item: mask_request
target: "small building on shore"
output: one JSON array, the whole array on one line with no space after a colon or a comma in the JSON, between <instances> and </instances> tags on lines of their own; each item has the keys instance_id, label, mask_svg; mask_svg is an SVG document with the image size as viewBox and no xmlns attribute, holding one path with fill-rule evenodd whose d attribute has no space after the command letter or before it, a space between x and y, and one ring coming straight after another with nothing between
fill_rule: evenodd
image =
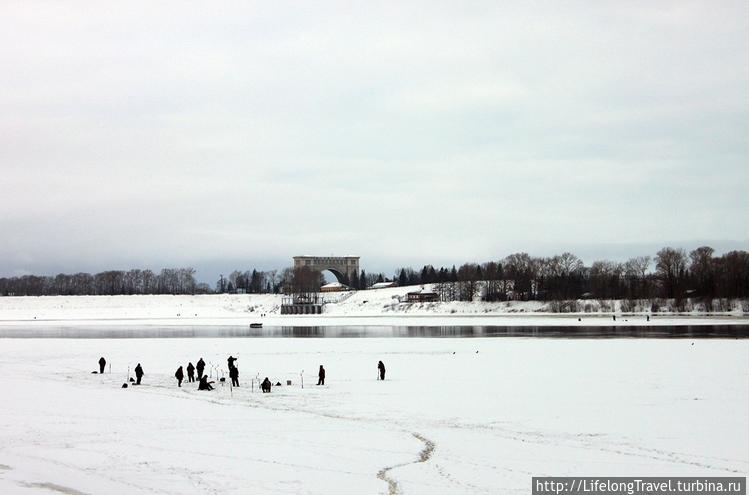
<instances>
[{"instance_id":1,"label":"small building on shore","mask_svg":"<svg viewBox=\"0 0 749 495\"><path fill-rule=\"evenodd\" d=\"M439 296L436 292L428 291L422 289L421 291L409 292L406 296L406 302L412 303L429 302L439 302Z\"/></svg>"},{"instance_id":2,"label":"small building on shore","mask_svg":"<svg viewBox=\"0 0 749 495\"><path fill-rule=\"evenodd\" d=\"M339 282L332 282L321 286L320 291L324 293L337 292L349 291L352 289L346 285Z\"/></svg>"}]
</instances>

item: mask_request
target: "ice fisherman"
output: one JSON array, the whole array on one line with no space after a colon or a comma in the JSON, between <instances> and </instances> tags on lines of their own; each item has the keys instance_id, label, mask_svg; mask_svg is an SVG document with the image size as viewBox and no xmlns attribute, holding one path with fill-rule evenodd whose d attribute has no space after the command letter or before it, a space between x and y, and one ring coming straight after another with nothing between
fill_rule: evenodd
<instances>
[{"instance_id":1,"label":"ice fisherman","mask_svg":"<svg viewBox=\"0 0 749 495\"><path fill-rule=\"evenodd\" d=\"M104 357L102 356L99 360L98 362L100 371L98 372L101 374L103 374L105 369L106 361Z\"/></svg>"},{"instance_id":2,"label":"ice fisherman","mask_svg":"<svg viewBox=\"0 0 749 495\"><path fill-rule=\"evenodd\" d=\"M235 365L229 370L229 374L232 382L232 386L239 387L239 379L238 381L239 373L238 369Z\"/></svg>"},{"instance_id":3,"label":"ice fisherman","mask_svg":"<svg viewBox=\"0 0 749 495\"><path fill-rule=\"evenodd\" d=\"M194 366L190 361L186 369L187 370L188 382L194 382L195 380L195 368Z\"/></svg>"},{"instance_id":4,"label":"ice fisherman","mask_svg":"<svg viewBox=\"0 0 749 495\"><path fill-rule=\"evenodd\" d=\"M198 361L196 367L198 374L198 379L202 379L205 366L205 361L204 363L202 356Z\"/></svg>"},{"instance_id":5,"label":"ice fisherman","mask_svg":"<svg viewBox=\"0 0 749 495\"><path fill-rule=\"evenodd\" d=\"M199 387L198 385L198 390L213 390L211 383L215 383L213 382L208 382L208 378L207 375L202 375L200 378Z\"/></svg>"},{"instance_id":6,"label":"ice fisherman","mask_svg":"<svg viewBox=\"0 0 749 495\"><path fill-rule=\"evenodd\" d=\"M228 359L227 358L228 367L230 371L235 367L234 363L237 359L230 355Z\"/></svg>"},{"instance_id":7,"label":"ice fisherman","mask_svg":"<svg viewBox=\"0 0 749 495\"><path fill-rule=\"evenodd\" d=\"M265 377L264 381L261 384L261 388L263 393L269 393L271 390L271 383L268 377Z\"/></svg>"},{"instance_id":8,"label":"ice fisherman","mask_svg":"<svg viewBox=\"0 0 749 495\"><path fill-rule=\"evenodd\" d=\"M135 371L136 379L136 385L140 385L141 384L141 380L144 374L143 370L140 363L138 363L134 370Z\"/></svg>"},{"instance_id":9,"label":"ice fisherman","mask_svg":"<svg viewBox=\"0 0 749 495\"><path fill-rule=\"evenodd\" d=\"M178 387L181 387L181 384L184 378L183 366L180 366L175 373L175 377L178 381Z\"/></svg>"},{"instance_id":10,"label":"ice fisherman","mask_svg":"<svg viewBox=\"0 0 749 495\"><path fill-rule=\"evenodd\" d=\"M381 360L378 363L379 376L380 380L384 380L385 378L385 373L386 371L385 366Z\"/></svg>"},{"instance_id":11,"label":"ice fisherman","mask_svg":"<svg viewBox=\"0 0 749 495\"><path fill-rule=\"evenodd\" d=\"M320 365L318 375L318 381L317 385L324 385L325 379L325 375L326 373L324 368L323 365Z\"/></svg>"}]
</instances>

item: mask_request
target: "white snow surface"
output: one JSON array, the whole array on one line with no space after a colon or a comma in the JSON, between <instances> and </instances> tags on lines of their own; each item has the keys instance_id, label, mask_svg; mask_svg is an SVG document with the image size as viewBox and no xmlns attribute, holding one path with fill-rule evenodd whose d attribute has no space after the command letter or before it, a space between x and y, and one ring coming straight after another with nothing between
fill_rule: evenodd
<instances>
[{"instance_id":1,"label":"white snow surface","mask_svg":"<svg viewBox=\"0 0 749 495\"><path fill-rule=\"evenodd\" d=\"M189 295L0 297L0 325L85 325L89 324L126 325L246 325L251 322L261 322L270 326L387 325L437 325L508 325L545 326L550 325L573 326L604 325L689 325L748 324L749 318L739 309L730 312L707 314L696 311L681 314L667 313L622 313L620 300L611 302L612 312L602 311L595 301L587 302L597 309L590 313L549 313L549 303L537 301L416 303L400 303L400 298L417 286L323 294L327 301L322 315L280 315L281 296L272 294L232 295ZM738 308L744 303L739 301L734 304ZM617 315L616 322L611 315Z\"/></svg>"},{"instance_id":2,"label":"white snow surface","mask_svg":"<svg viewBox=\"0 0 749 495\"><path fill-rule=\"evenodd\" d=\"M463 494L530 493L531 476L676 476L745 475L749 467L747 409L749 405L749 340L733 340L468 338L258 339L0 339L0 371L5 389L0 410L0 494L56 493L73 494L291 493L322 494ZM175 369L201 357L224 374L229 353L239 358L241 389L219 386L212 392L197 391L194 382L176 387ZM294 385L275 388L271 394L253 393L250 380L256 376ZM137 362L146 370L143 386L119 388ZM101 354L111 363L111 373L91 374ZM327 367L327 385L315 386L318 365ZM386 381L376 381L376 364L381 358L387 367ZM304 389L299 381L304 369Z\"/></svg>"}]
</instances>

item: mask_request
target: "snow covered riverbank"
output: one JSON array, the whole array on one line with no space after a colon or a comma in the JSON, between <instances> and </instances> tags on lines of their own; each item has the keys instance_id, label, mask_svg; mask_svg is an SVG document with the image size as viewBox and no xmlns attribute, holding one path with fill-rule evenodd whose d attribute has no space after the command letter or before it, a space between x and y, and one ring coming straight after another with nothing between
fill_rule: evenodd
<instances>
[{"instance_id":1,"label":"snow covered riverbank","mask_svg":"<svg viewBox=\"0 0 749 495\"><path fill-rule=\"evenodd\" d=\"M197 490L206 493L386 493L394 487L405 494L529 493L531 475L672 476L744 475L749 468L749 453L746 448L749 366L747 340L654 340L452 339L23 339L0 339L0 373L4 378L4 398L0 413L0 493L185 493ZM177 366L202 357L210 364L225 369L227 355L239 356L241 388L198 392L192 383L177 389L173 374ZM294 382L265 395L251 391L250 377ZM127 369L140 361L145 369L144 386L121 389ZM112 374L90 374L102 354L112 365ZM382 359L389 369L386 382L375 381L377 360ZM325 387L313 386L320 363L329 371ZM305 389L300 388L300 371L304 370Z\"/></svg>"},{"instance_id":2,"label":"snow covered riverbank","mask_svg":"<svg viewBox=\"0 0 749 495\"><path fill-rule=\"evenodd\" d=\"M479 302L460 302L411 304L399 302L410 287L362 291L344 295L338 294L325 296L336 302L325 305L325 312L321 315L280 315L281 296L266 294L259 295L139 296L60 296L38 297L0 297L0 325L113 325L230 325L245 326L251 322L261 322L269 326L391 325L441 326L445 325L542 326L630 325L628 326L748 324L749 317L740 311L707 314L699 312L676 314L664 312L654 313L631 313L598 311L587 313L550 313L548 305L538 301L489 303Z\"/></svg>"}]
</instances>

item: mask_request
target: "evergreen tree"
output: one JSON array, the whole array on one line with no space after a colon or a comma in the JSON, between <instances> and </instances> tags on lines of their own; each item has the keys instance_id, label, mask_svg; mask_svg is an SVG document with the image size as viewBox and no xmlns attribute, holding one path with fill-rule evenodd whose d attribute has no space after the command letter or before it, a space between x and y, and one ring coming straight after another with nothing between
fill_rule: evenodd
<instances>
[{"instance_id":1,"label":"evergreen tree","mask_svg":"<svg viewBox=\"0 0 749 495\"><path fill-rule=\"evenodd\" d=\"M249 288L251 293L260 293L262 285L262 276L258 273L256 269L253 269L250 279Z\"/></svg>"}]
</instances>

